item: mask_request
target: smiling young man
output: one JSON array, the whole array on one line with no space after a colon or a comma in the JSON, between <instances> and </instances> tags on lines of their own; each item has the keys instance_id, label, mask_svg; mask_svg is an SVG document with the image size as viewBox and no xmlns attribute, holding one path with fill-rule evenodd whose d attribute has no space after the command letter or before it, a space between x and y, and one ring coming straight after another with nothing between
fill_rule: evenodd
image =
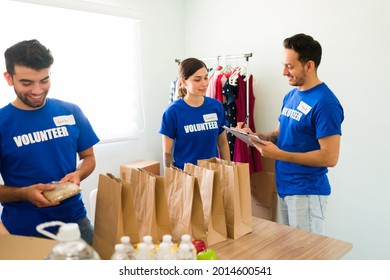
<instances>
[{"instance_id":1,"label":"smiling young man","mask_svg":"<svg viewBox=\"0 0 390 280\"><path fill-rule=\"evenodd\" d=\"M50 87L50 68L54 60L50 51L37 40L28 40L17 43L5 51L6 70L4 76L9 86L13 87L17 98L6 106L0 109L0 172L5 185L0 185L0 201L4 206L1 219L5 226L11 234L31 236L39 236L35 228L39 224L51 221L62 221L66 223L79 223L82 238L92 245L93 231L92 226L86 215L86 210L80 193L60 202L51 202L43 196L43 191L54 189L53 181L70 182L79 185L81 181L90 175L95 167L95 159L93 147L99 140L88 120L77 105L47 97ZM77 155L80 161L77 165Z\"/></svg>"},{"instance_id":2,"label":"smiling young man","mask_svg":"<svg viewBox=\"0 0 390 280\"><path fill-rule=\"evenodd\" d=\"M303 34L297 34L284 40L283 75L287 77L289 84L295 88L286 94L284 98L278 124L275 130L264 134L259 134L260 138L266 140L266 146L253 142L264 157L275 159L276 181L282 222L287 225L322 234L324 233L324 225L327 202L331 189L327 175L328 167L334 167L338 162L341 133L341 124L344 118L343 109L338 99L325 83L318 78L317 70L321 61L322 51L321 45L309 35Z\"/></svg>"}]
</instances>

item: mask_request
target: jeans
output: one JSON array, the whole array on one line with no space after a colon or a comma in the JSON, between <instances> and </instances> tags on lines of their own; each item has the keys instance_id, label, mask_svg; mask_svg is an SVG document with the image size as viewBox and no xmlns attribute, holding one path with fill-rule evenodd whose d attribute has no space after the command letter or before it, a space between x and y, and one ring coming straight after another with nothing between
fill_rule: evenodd
<instances>
[{"instance_id":1,"label":"jeans","mask_svg":"<svg viewBox=\"0 0 390 280\"><path fill-rule=\"evenodd\" d=\"M92 245L93 239L93 229L92 225L90 221L87 217L84 217L77 221L77 223L79 226L81 234L81 238L85 241L90 245Z\"/></svg>"},{"instance_id":2,"label":"jeans","mask_svg":"<svg viewBox=\"0 0 390 280\"><path fill-rule=\"evenodd\" d=\"M279 202L281 218L283 224L300 229L309 231L320 234L324 234L324 230L325 214L328 198L330 196L316 195L294 195L290 196L287 196L283 198L279 198Z\"/></svg>"}]
</instances>

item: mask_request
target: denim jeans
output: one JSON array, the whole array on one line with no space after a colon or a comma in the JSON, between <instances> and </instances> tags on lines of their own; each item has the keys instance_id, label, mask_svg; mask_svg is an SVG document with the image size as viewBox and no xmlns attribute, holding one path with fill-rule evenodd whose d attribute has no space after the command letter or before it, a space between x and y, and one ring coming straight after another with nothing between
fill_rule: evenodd
<instances>
[{"instance_id":1,"label":"denim jeans","mask_svg":"<svg viewBox=\"0 0 390 280\"><path fill-rule=\"evenodd\" d=\"M316 195L293 195L291 196L287 196L283 198L279 198L280 211L282 223L300 229L309 231L320 234L324 234L324 230L325 214L328 198L330 196Z\"/></svg>"},{"instance_id":2,"label":"denim jeans","mask_svg":"<svg viewBox=\"0 0 390 280\"><path fill-rule=\"evenodd\" d=\"M90 221L87 217L84 217L77 221L77 223L79 226L81 234L81 238L86 241L89 245L92 245L93 239L93 227Z\"/></svg>"}]
</instances>

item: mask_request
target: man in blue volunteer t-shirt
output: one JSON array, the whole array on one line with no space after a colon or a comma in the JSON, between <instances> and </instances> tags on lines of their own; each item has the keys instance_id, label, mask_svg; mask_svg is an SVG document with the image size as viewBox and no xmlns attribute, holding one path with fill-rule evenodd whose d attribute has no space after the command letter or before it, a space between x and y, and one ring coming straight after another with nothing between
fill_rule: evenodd
<instances>
[{"instance_id":1,"label":"man in blue volunteer t-shirt","mask_svg":"<svg viewBox=\"0 0 390 280\"><path fill-rule=\"evenodd\" d=\"M320 81L317 75L317 70L321 60L322 50L321 45L310 36L303 34L297 34L284 40L284 46L283 75L287 77L290 85L296 87L286 94L284 98L278 124L275 130L264 134L258 134L260 138L266 140L265 145L253 142L264 158L275 159L276 184L279 197L281 220L285 224L302 229L322 234L324 233L325 212L328 198L331 192L331 188L327 177L328 167L334 167L338 161L341 135L341 124L344 118L343 108L337 98L324 82ZM241 124L237 124L240 129Z\"/></svg>"},{"instance_id":2,"label":"man in blue volunteer t-shirt","mask_svg":"<svg viewBox=\"0 0 390 280\"><path fill-rule=\"evenodd\" d=\"M0 186L0 201L4 207L2 212L1 219L4 225L11 234L30 236L38 236L36 225L51 221L62 221L66 223L78 223L82 238L92 245L93 233L92 225L86 215L86 210L80 193L60 202L51 202L43 195L44 191L54 189L53 181L66 182L71 182L78 185L93 172L95 165L95 157L93 147L99 140L88 120L79 107L74 104L47 97L50 87L50 68L53 62L52 52L36 40L21 41L7 49L5 53L6 69L4 75L8 84L13 86L17 99L0 109L0 173L5 184Z\"/></svg>"}]
</instances>

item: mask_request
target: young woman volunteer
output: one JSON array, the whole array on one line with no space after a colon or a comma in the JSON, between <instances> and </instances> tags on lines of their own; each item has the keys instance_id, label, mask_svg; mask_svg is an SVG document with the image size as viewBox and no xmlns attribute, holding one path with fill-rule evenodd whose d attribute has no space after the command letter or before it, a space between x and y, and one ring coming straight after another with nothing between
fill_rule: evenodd
<instances>
[{"instance_id":1,"label":"young woman volunteer","mask_svg":"<svg viewBox=\"0 0 390 280\"><path fill-rule=\"evenodd\" d=\"M185 163L190 163L197 164L197 160L202 159L207 159L213 157L219 157L226 160L230 159L229 147L225 130L221 127L226 124L224 107L220 101L206 96L206 91L209 83L208 76L208 71L205 63L195 58L189 58L182 61L179 67L179 79L180 85L179 92L179 98L168 106L163 115L159 132L162 134L164 167L168 167L172 165L183 170Z\"/></svg>"}]
</instances>

